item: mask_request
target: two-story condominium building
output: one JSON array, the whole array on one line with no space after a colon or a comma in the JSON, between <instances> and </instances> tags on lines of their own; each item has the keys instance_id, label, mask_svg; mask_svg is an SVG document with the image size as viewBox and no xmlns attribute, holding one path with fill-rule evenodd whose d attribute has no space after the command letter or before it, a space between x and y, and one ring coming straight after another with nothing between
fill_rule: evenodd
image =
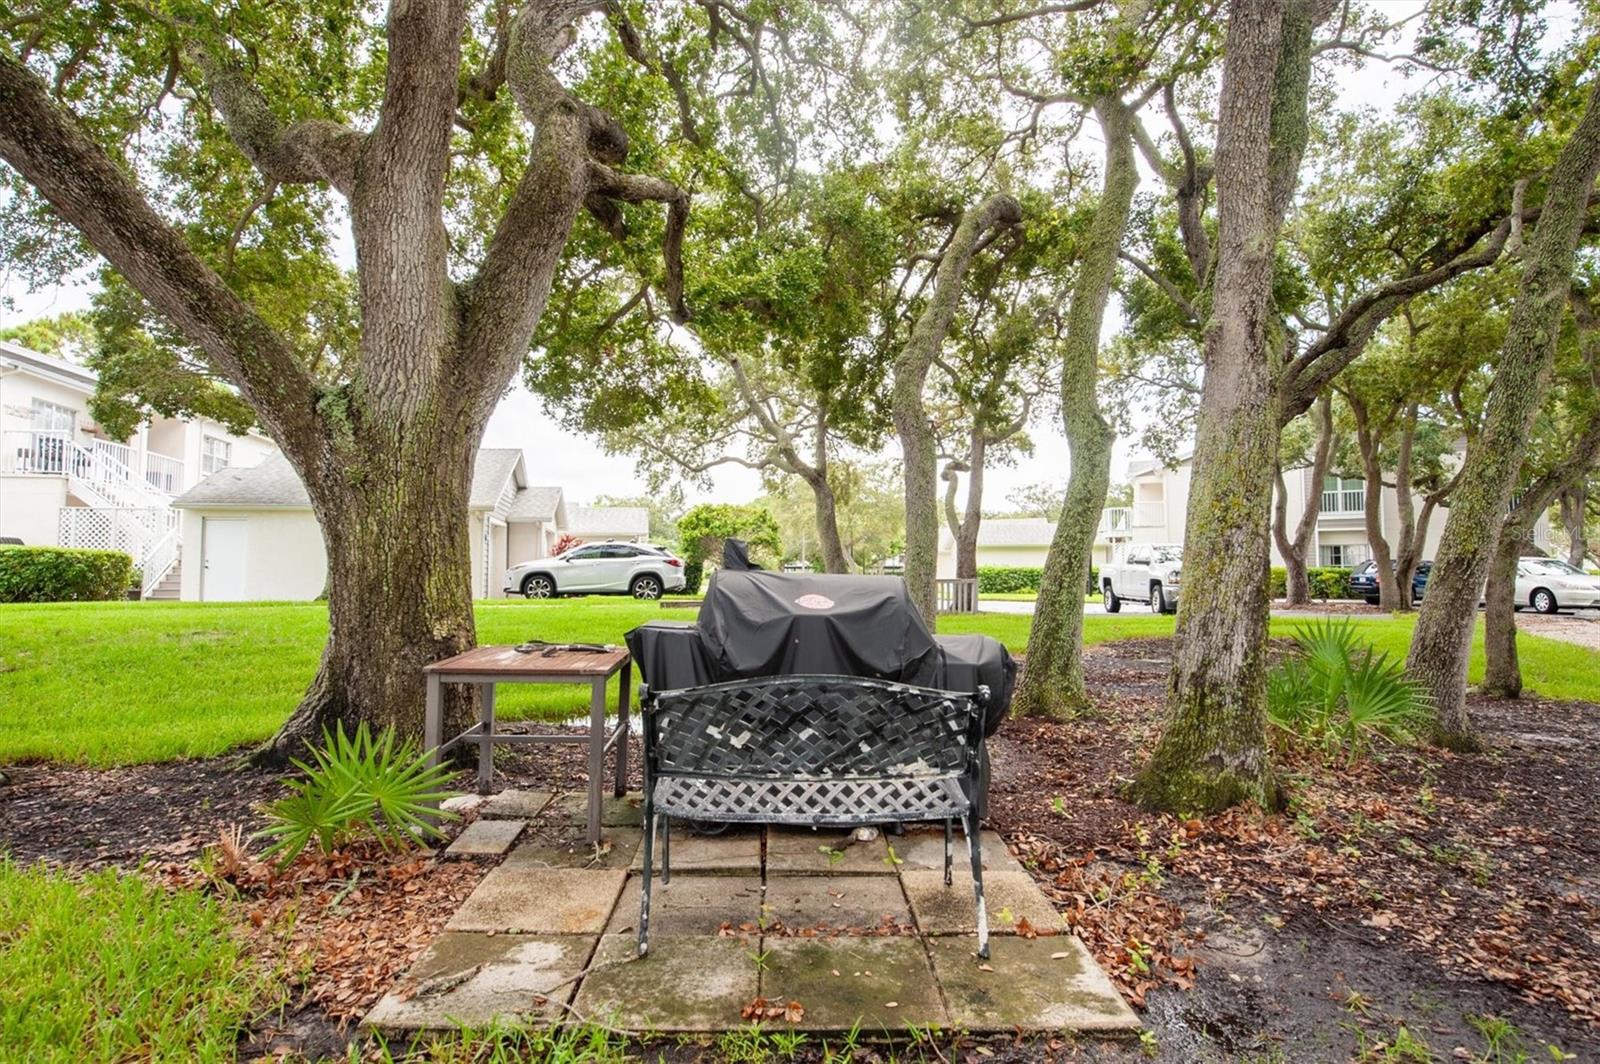
<instances>
[{"instance_id":1,"label":"two-story condominium building","mask_svg":"<svg viewBox=\"0 0 1600 1064\"><path fill-rule=\"evenodd\" d=\"M269 437L255 431L239 436L213 420L153 417L127 439L115 439L95 421L87 405L96 387L95 373L75 363L0 340L0 535L27 544L125 550L141 570L142 593L150 597L177 597L176 577L182 550L178 516L169 504L175 497L220 469L251 467L278 450Z\"/></svg>"},{"instance_id":2,"label":"two-story condominium building","mask_svg":"<svg viewBox=\"0 0 1600 1064\"><path fill-rule=\"evenodd\" d=\"M1309 468L1285 470L1286 523L1292 535L1313 496L1320 500L1320 509L1313 530L1309 564L1333 567L1355 567L1373 557L1364 521L1368 486L1362 479L1330 475L1317 485ZM1124 544L1183 543L1192 473L1192 454L1185 454L1171 467L1155 459L1135 459L1129 466L1132 500ZM1397 489L1386 485L1381 487L1380 532L1393 546L1400 521ZM1427 561L1435 556L1449 512L1436 509L1427 529L1422 556ZM1542 548L1549 546L1549 520L1541 516L1534 529L1534 543ZM1421 496L1412 495L1413 514L1420 515L1424 506ZM1271 548L1273 565L1285 564L1274 541Z\"/></svg>"}]
</instances>

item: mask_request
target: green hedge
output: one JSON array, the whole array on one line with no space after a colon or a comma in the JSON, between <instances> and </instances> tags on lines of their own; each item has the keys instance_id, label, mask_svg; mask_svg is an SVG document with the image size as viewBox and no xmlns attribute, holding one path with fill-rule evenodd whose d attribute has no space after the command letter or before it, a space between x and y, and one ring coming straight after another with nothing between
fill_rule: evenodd
<instances>
[{"instance_id":1,"label":"green hedge","mask_svg":"<svg viewBox=\"0 0 1600 1064\"><path fill-rule=\"evenodd\" d=\"M1352 598L1349 588L1350 569L1337 567L1310 567L1307 574L1312 598L1320 600ZM1287 595L1287 569L1275 565L1271 570L1271 597L1282 598Z\"/></svg>"},{"instance_id":2,"label":"green hedge","mask_svg":"<svg viewBox=\"0 0 1600 1064\"><path fill-rule=\"evenodd\" d=\"M978 594L1009 594L1030 591L1037 592L1041 586L1042 568L1013 566L981 566L977 568Z\"/></svg>"},{"instance_id":3,"label":"green hedge","mask_svg":"<svg viewBox=\"0 0 1600 1064\"><path fill-rule=\"evenodd\" d=\"M682 593L686 595L693 595L700 592L704 571L704 563L697 561L685 562L685 585Z\"/></svg>"},{"instance_id":4,"label":"green hedge","mask_svg":"<svg viewBox=\"0 0 1600 1064\"><path fill-rule=\"evenodd\" d=\"M0 602L48 602L122 599L131 582L133 567L132 558L124 552L46 547L0 546Z\"/></svg>"}]
</instances>

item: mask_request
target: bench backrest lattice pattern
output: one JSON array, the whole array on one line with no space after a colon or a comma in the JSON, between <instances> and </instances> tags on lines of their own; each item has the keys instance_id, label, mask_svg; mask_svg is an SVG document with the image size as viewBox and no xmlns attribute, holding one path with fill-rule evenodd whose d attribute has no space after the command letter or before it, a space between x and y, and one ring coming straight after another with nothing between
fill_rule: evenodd
<instances>
[{"instance_id":1,"label":"bench backrest lattice pattern","mask_svg":"<svg viewBox=\"0 0 1600 1064\"><path fill-rule=\"evenodd\" d=\"M945 822L945 883L951 885L951 823L960 820L967 839L974 879L979 956L989 956L976 805L987 688L970 695L855 677L799 675L757 679L645 694L643 700L645 770L643 862L639 943L640 955L647 953L654 844L658 820L662 829L661 879L670 879L670 818L718 822L756 822L820 826L939 820Z\"/></svg>"},{"instance_id":2,"label":"bench backrest lattice pattern","mask_svg":"<svg viewBox=\"0 0 1600 1064\"><path fill-rule=\"evenodd\" d=\"M653 768L658 774L724 778L805 780L953 778L976 772L982 720L977 701L969 695L859 678L816 676L792 676L740 681L654 694L647 716Z\"/></svg>"}]
</instances>

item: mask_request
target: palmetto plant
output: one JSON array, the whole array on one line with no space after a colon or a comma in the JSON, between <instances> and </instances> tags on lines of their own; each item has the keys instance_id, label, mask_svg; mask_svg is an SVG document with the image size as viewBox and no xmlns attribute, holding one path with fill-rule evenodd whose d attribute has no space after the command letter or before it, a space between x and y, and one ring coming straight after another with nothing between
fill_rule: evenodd
<instances>
[{"instance_id":1,"label":"palmetto plant","mask_svg":"<svg viewBox=\"0 0 1600 1064\"><path fill-rule=\"evenodd\" d=\"M420 837L442 834L429 817L453 818L453 814L437 812L436 805L450 794L444 787L450 772L443 766L428 766L426 755L410 740L397 744L393 728L385 728L374 737L364 722L351 738L341 726L331 733L325 730L323 747L311 749L312 763L293 761L305 776L291 785L292 794L267 806L269 824L259 835L274 840L265 855L287 866L314 840L322 853L364 836L376 839L386 847L411 845Z\"/></svg>"},{"instance_id":2,"label":"palmetto plant","mask_svg":"<svg viewBox=\"0 0 1600 1064\"><path fill-rule=\"evenodd\" d=\"M1412 738L1427 714L1428 704L1420 686L1406 675L1402 666L1360 641L1351 621L1326 619L1297 627L1295 654L1272 671L1268 679L1268 721L1285 732L1321 745L1331 752L1342 749L1351 760L1365 752L1374 740L1406 741Z\"/></svg>"}]
</instances>

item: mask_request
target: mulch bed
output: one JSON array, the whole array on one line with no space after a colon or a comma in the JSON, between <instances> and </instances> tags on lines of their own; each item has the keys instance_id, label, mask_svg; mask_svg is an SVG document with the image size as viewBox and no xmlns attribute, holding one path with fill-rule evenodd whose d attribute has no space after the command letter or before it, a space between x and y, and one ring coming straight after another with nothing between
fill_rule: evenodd
<instances>
[{"instance_id":1,"label":"mulch bed","mask_svg":"<svg viewBox=\"0 0 1600 1064\"><path fill-rule=\"evenodd\" d=\"M1500 1016L1520 1029L1531 1060L1551 1058L1540 1043L1554 1043L1581 1059L1600 1059L1600 820L1600 705L1471 698L1472 713L1492 747L1483 755L1457 756L1430 749L1387 749L1352 767L1288 750L1278 760L1292 799L1282 816L1243 810L1189 822L1144 813L1122 800L1121 792L1159 726L1171 640L1142 638L1091 648L1084 659L1097 713L1071 722L1009 721L992 740L991 819L1130 999L1142 1007L1155 1044L993 1042L962 1060L1192 1060L1212 1057L1334 1061L1378 1050L1402 1023L1440 1058L1470 1059L1485 1046L1470 1017ZM488 867L415 855L348 854L302 863L281 877L228 850L224 829L260 827L255 804L280 792L281 775L222 759L104 771L32 766L9 768L0 792L0 847L16 858L82 866L152 862L175 881L196 882L194 859L204 847L236 888L242 918L306 975L298 1008L250 1047L268 1051L283 1043L337 1054L342 1022L360 1015L403 971ZM586 780L581 747L497 752L508 785L575 790Z\"/></svg>"}]
</instances>

